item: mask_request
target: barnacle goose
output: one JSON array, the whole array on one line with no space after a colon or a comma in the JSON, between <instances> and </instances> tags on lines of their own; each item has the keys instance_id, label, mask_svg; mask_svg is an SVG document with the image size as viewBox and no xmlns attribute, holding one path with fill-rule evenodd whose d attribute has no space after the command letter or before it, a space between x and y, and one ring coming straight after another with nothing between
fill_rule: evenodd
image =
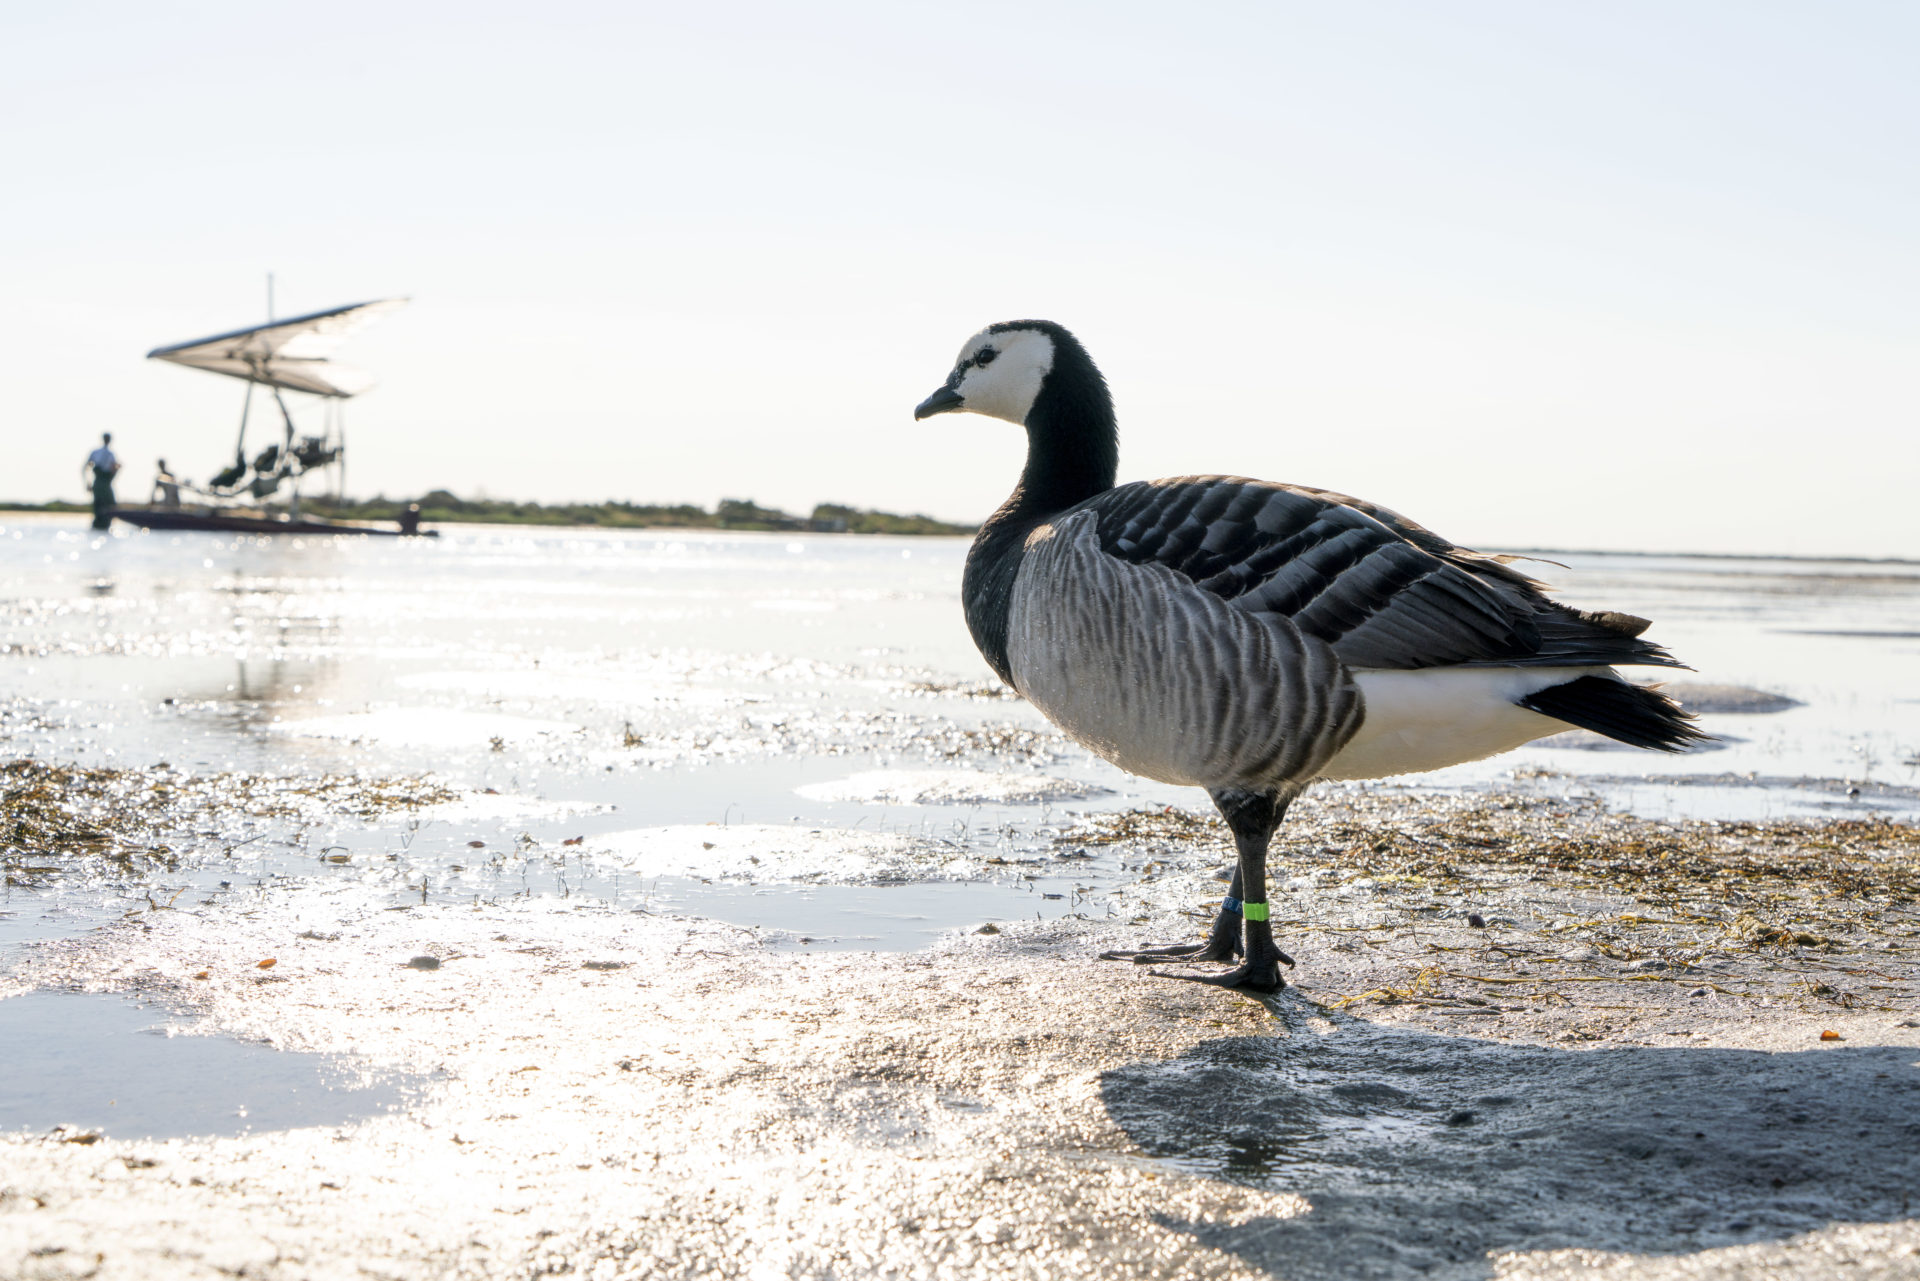
<instances>
[{"instance_id":1,"label":"barnacle goose","mask_svg":"<svg viewBox=\"0 0 1920 1281\"><path fill-rule=\"evenodd\" d=\"M1166 975L1267 993L1284 987L1267 905L1266 850L1291 801L1314 779L1360 779L1427 770L1487 757L1575 725L1639 747L1675 752L1704 737L1671 698L1621 680L1614 665L1681 667L1663 648L1640 638L1646 619L1574 609L1545 597L1539 584L1497 557L1460 548L1389 509L1329 491L1228 476L1193 476L1117 485L1117 425L1107 384L1078 339L1053 322L1024 320L994 324L967 340L947 381L916 408L915 418L968 410L1025 426L1027 464L1012 494L981 528L966 561L962 592L968 629L993 670L1079 743L1122 768L1160 781L1206 788L1234 834L1238 867L1206 942L1106 954L1139 962L1240 962L1222 973Z\"/></svg>"}]
</instances>

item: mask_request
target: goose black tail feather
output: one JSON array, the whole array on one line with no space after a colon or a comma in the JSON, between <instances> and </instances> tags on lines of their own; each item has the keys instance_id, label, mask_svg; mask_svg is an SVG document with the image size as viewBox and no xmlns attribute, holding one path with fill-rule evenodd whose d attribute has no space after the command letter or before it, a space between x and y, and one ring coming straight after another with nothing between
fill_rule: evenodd
<instances>
[{"instance_id":1,"label":"goose black tail feather","mask_svg":"<svg viewBox=\"0 0 1920 1281\"><path fill-rule=\"evenodd\" d=\"M1636 747L1672 752L1685 751L1691 744L1712 738L1696 727L1694 716L1669 697L1654 690L1606 677L1589 675L1533 693L1518 701L1522 707Z\"/></svg>"}]
</instances>

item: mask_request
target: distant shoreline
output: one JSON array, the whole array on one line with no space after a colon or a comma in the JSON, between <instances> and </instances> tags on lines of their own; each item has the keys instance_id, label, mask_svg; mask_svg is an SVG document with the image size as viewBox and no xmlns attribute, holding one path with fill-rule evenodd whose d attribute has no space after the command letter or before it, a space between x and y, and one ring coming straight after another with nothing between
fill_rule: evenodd
<instances>
[{"instance_id":1,"label":"distant shoreline","mask_svg":"<svg viewBox=\"0 0 1920 1281\"><path fill-rule=\"evenodd\" d=\"M830 503L819 504L805 517L740 499L722 499L712 511L694 504L648 505L618 502L546 504L488 499L462 499L446 490L434 490L418 497L333 500L323 496L302 498L303 513L338 520L392 521L411 503L418 503L424 524L474 523L563 527L712 529L742 531L971 536L978 526L945 522L920 514L900 514ZM0 503L0 512L74 514L91 512L88 504L57 500L42 504Z\"/></svg>"},{"instance_id":2,"label":"distant shoreline","mask_svg":"<svg viewBox=\"0 0 1920 1281\"><path fill-rule=\"evenodd\" d=\"M1811 555L1776 553L1745 553L1678 551L1640 551L1588 548L1530 548L1524 549L1489 547L1476 549L1491 554L1517 557L1525 559L1544 559L1554 556L1594 556L1743 561L1780 561L1874 565L1920 566L1920 559L1897 557L1874 557L1855 555Z\"/></svg>"}]
</instances>

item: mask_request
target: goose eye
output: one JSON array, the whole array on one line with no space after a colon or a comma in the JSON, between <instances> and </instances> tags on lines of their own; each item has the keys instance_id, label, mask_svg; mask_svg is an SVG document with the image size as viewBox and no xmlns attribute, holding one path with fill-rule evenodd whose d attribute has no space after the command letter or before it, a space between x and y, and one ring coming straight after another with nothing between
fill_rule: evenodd
<instances>
[{"instance_id":1,"label":"goose eye","mask_svg":"<svg viewBox=\"0 0 1920 1281\"><path fill-rule=\"evenodd\" d=\"M975 358L975 364L979 366L984 366L989 364L995 359L997 352L991 348L986 348L979 352Z\"/></svg>"}]
</instances>

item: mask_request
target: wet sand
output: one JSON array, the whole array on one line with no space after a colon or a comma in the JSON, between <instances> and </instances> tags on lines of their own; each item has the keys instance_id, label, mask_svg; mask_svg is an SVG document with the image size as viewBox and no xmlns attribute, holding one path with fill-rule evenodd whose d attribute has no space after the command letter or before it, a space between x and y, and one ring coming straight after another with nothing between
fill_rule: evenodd
<instances>
[{"instance_id":1,"label":"wet sand","mask_svg":"<svg viewBox=\"0 0 1920 1281\"><path fill-rule=\"evenodd\" d=\"M1288 872L1282 938L1300 963L1288 992L1264 1001L1175 982L1093 956L1116 943L1191 934L1226 847L1204 815L1149 812L1061 836L1113 840L1138 869L1124 918L1009 924L914 954L800 953L714 922L533 898L513 905L390 907L315 894L158 912L35 950L11 977L37 989L131 992L196 1015L203 1030L341 1056L412 1081L408 1107L350 1125L155 1143L58 1132L5 1140L0 1276L633 1276L1385 1277L1732 1276L1920 1276L1920 917L1873 901L1835 907L1822 873L1729 889L1697 876L1698 902L1604 867L1521 874L1512 848L1412 873L1357 875L1340 841L1352 821L1419 840L1425 823L1493 823L1508 843L1564 843L1583 820L1552 804L1451 811L1429 798L1356 793L1305 815ZM1664 836L1735 858L1722 825L1633 824L1589 814L1589 833L1623 848ZM1830 850L1831 870L1912 874L1920 843L1897 832L1882 848ZM1706 900L1752 892L1801 937L1760 934Z\"/></svg>"}]
</instances>

